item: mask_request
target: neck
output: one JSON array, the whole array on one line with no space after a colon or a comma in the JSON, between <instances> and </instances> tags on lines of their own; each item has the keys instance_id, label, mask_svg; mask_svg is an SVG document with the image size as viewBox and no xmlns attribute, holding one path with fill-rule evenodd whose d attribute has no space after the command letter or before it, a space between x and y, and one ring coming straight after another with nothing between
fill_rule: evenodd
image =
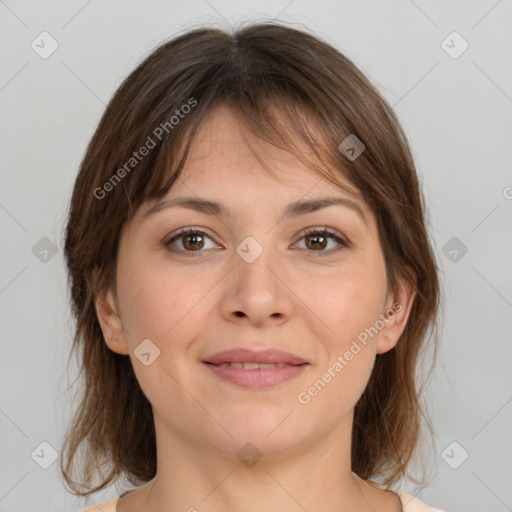
<instances>
[{"instance_id":1,"label":"neck","mask_svg":"<svg viewBox=\"0 0 512 512\"><path fill-rule=\"evenodd\" d=\"M311 445L291 448L282 452L274 451L261 453L261 458L256 462L250 447L245 448L248 457L237 458L233 453L221 453L205 441L201 442L166 430L156 421L157 453L157 475L145 488L139 510L150 512L165 510L169 512L236 512L242 510L246 512L281 512L303 510L327 510L341 512L370 510L368 485L351 472L350 445L350 436L342 434L351 432L342 425Z\"/></svg>"}]
</instances>

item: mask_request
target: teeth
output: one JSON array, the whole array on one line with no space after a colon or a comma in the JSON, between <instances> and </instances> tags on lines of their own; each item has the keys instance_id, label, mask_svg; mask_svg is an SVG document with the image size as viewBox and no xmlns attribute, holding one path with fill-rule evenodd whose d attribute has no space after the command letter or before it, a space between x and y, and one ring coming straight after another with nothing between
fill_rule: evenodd
<instances>
[{"instance_id":1,"label":"teeth","mask_svg":"<svg viewBox=\"0 0 512 512\"><path fill-rule=\"evenodd\" d=\"M232 366L237 368L252 369L271 369L276 367L280 367L287 366L283 363L279 363L275 364L271 363L257 363L247 362L243 363L239 362L233 362L229 363L222 363L218 366Z\"/></svg>"}]
</instances>

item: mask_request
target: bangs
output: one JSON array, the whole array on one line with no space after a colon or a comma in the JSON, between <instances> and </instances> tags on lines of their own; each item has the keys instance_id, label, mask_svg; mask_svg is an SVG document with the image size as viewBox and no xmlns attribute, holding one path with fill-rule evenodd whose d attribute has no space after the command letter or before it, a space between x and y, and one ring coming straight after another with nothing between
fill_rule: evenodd
<instances>
[{"instance_id":1,"label":"bangs","mask_svg":"<svg viewBox=\"0 0 512 512\"><path fill-rule=\"evenodd\" d=\"M249 95L249 90L243 95L210 96L201 99L199 104L163 141L153 161L132 175L126 183L131 215L144 202L156 201L165 196L182 173L192 146L196 138L198 130L217 108L225 106L231 110L239 123L244 139L265 172L278 181L283 181L274 167L252 149L250 142L245 135L246 131L255 136L262 141L291 154L321 179L325 179L350 195L356 195L354 189L361 191L344 165L344 158L338 148L340 133L342 141L350 132L342 126L335 136L332 129L313 106L297 94L284 95L282 91L268 92L269 87ZM346 180L350 181L355 187L347 187Z\"/></svg>"}]
</instances>

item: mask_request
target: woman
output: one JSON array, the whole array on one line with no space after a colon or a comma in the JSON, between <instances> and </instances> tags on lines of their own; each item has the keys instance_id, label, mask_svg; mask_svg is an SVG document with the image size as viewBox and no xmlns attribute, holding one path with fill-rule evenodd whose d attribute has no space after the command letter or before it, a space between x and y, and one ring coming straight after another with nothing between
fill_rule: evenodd
<instances>
[{"instance_id":1,"label":"woman","mask_svg":"<svg viewBox=\"0 0 512 512\"><path fill-rule=\"evenodd\" d=\"M73 348L79 355L84 384L82 399L66 438L60 461L64 477L74 494L88 496L124 476L137 487L114 500L88 509L118 512L304 510L406 512L436 511L415 498L391 488L405 474L419 440L422 411L415 376L418 357L436 324L440 283L425 227L424 206L407 140L389 105L352 62L328 44L303 31L273 23L259 23L229 33L212 27L192 30L160 46L124 81L108 106L83 159L71 200L65 247L76 326ZM87 446L81 474L75 467L80 446Z\"/></svg>"}]
</instances>

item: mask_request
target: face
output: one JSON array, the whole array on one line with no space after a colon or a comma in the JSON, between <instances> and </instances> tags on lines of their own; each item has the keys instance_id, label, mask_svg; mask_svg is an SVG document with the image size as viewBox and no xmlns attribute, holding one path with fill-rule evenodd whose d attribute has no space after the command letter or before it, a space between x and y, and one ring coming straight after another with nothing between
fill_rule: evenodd
<instances>
[{"instance_id":1,"label":"face","mask_svg":"<svg viewBox=\"0 0 512 512\"><path fill-rule=\"evenodd\" d=\"M353 410L368 381L376 355L392 349L402 333L412 301L412 291L402 284L398 296L388 293L386 270L375 218L355 188L345 180L350 193L311 172L293 156L240 131L239 123L225 106L213 112L198 133L182 175L162 201L143 204L121 233L117 267L117 292L100 297L95 305L107 345L115 352L129 354L139 384L152 405L158 431L189 441L194 446L233 455L249 441L267 455L292 452L337 430L350 428ZM268 349L283 350L307 362L301 365L249 369L205 363L219 352L241 348L256 352ZM308 201L322 197L337 198L340 202L327 205L289 208L298 201ZM176 200L187 197L218 203L219 211L212 208L176 204ZM263 164L277 174L279 180L264 172Z\"/></svg>"}]
</instances>

